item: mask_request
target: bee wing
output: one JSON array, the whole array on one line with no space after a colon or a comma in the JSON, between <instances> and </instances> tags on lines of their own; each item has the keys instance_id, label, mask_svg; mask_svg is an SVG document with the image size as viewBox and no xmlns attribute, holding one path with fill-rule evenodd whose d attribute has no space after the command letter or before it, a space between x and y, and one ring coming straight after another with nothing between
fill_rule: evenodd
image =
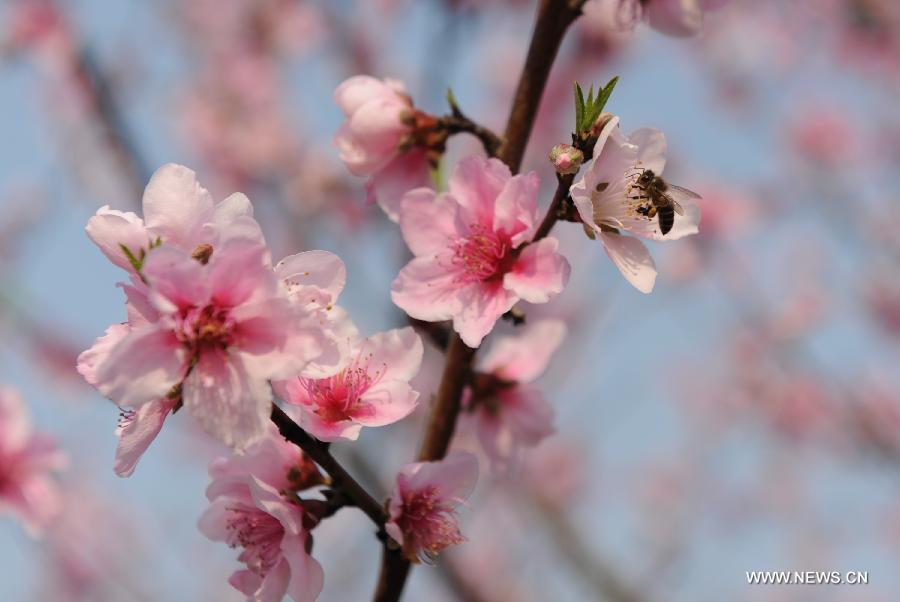
<instances>
[{"instance_id":1,"label":"bee wing","mask_svg":"<svg viewBox=\"0 0 900 602\"><path fill-rule=\"evenodd\" d=\"M681 193L678 195L684 198L697 199L703 198L699 194L686 188L679 186L673 185L669 185L669 191L674 192Z\"/></svg>"},{"instance_id":2,"label":"bee wing","mask_svg":"<svg viewBox=\"0 0 900 602\"><path fill-rule=\"evenodd\" d=\"M675 200L674 195L668 191L660 195L665 198L672 207L676 213L680 215L684 215L684 211L681 205Z\"/></svg>"},{"instance_id":3,"label":"bee wing","mask_svg":"<svg viewBox=\"0 0 900 602\"><path fill-rule=\"evenodd\" d=\"M686 188L674 185L669 185L667 192L667 198L671 201L676 212L680 215L684 215L683 207L679 204L678 199L685 200L690 200L702 198L699 194Z\"/></svg>"}]
</instances>

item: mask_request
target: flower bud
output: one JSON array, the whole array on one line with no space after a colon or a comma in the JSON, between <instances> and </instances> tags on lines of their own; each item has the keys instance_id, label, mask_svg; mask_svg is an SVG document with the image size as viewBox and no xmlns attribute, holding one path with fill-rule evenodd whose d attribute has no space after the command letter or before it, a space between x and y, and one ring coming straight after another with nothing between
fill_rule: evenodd
<instances>
[{"instance_id":1,"label":"flower bud","mask_svg":"<svg viewBox=\"0 0 900 602\"><path fill-rule=\"evenodd\" d=\"M551 149L549 158L558 174L571 175L577 173L584 159L583 153L572 145L566 144L558 144Z\"/></svg>"}]
</instances>

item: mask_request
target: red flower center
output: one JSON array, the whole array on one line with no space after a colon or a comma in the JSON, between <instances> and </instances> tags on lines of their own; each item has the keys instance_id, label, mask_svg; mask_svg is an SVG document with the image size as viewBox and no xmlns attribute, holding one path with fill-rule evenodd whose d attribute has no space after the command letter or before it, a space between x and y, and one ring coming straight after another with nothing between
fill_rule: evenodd
<instances>
[{"instance_id":1,"label":"red flower center","mask_svg":"<svg viewBox=\"0 0 900 602\"><path fill-rule=\"evenodd\" d=\"M284 533L284 528L276 518L256 508L240 507L233 507L227 520L226 527L228 534L227 544L232 548L241 547L243 551L239 558L251 571L262 577L278 564L281 558L281 543Z\"/></svg>"},{"instance_id":2,"label":"red flower center","mask_svg":"<svg viewBox=\"0 0 900 602\"><path fill-rule=\"evenodd\" d=\"M511 251L512 247L507 237L478 225L473 225L468 236L457 241L453 245L454 254L452 262L460 271L460 278L464 283L479 282L500 278L511 269L512 257Z\"/></svg>"},{"instance_id":3,"label":"red flower center","mask_svg":"<svg viewBox=\"0 0 900 602\"><path fill-rule=\"evenodd\" d=\"M453 506L439 496L436 487L432 486L419 490L403 493L403 511L397 522L404 535L411 540L406 542L419 551L421 559L426 562L431 562L437 554L445 548L465 541L458 528L457 514Z\"/></svg>"}]
</instances>

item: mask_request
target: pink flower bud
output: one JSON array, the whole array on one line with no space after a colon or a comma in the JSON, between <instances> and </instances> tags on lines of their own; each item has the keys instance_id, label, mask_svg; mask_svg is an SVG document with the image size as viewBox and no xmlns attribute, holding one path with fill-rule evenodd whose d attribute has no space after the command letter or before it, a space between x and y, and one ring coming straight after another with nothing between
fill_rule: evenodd
<instances>
[{"instance_id":1,"label":"pink flower bud","mask_svg":"<svg viewBox=\"0 0 900 602\"><path fill-rule=\"evenodd\" d=\"M551 149L549 158L558 174L571 175L578 172L584 159L583 153L572 145L566 144L558 144Z\"/></svg>"}]
</instances>

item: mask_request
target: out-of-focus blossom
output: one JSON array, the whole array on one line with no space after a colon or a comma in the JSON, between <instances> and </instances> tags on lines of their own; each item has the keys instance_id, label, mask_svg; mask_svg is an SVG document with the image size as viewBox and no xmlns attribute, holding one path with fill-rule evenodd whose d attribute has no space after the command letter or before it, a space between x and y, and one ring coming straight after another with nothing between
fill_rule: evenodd
<instances>
[{"instance_id":1,"label":"out-of-focus blossom","mask_svg":"<svg viewBox=\"0 0 900 602\"><path fill-rule=\"evenodd\" d=\"M354 76L340 84L334 94L335 100L347 118L334 138L340 153L340 158L354 175L370 178L367 188L370 200L377 201L392 220L397 221L401 196L406 191L429 183L429 165L424 149L414 147L411 137L416 120L416 112L401 82L394 80L379 80L369 76Z\"/></svg>"},{"instance_id":2,"label":"out-of-focus blossom","mask_svg":"<svg viewBox=\"0 0 900 602\"><path fill-rule=\"evenodd\" d=\"M791 146L807 162L822 169L831 170L842 166L845 170L849 162L858 156L858 136L852 116L848 111L841 111L830 108L812 107L800 113L788 127Z\"/></svg>"},{"instance_id":3,"label":"out-of-focus blossom","mask_svg":"<svg viewBox=\"0 0 900 602\"><path fill-rule=\"evenodd\" d=\"M634 28L637 23L642 20L647 21L652 28L671 36L686 37L695 35L701 31L705 12L723 6L728 0L589 0L584 6L583 10L587 19L601 22L611 29L617 30Z\"/></svg>"},{"instance_id":4,"label":"out-of-focus blossom","mask_svg":"<svg viewBox=\"0 0 900 602\"><path fill-rule=\"evenodd\" d=\"M201 259L178 248L166 245L150 250L139 273L146 281L151 315L144 315L145 322L134 325L126 332L119 329L111 335L120 339L109 342L109 333L81 357L79 368L98 390L123 408L136 407L165 398L180 401L210 434L229 445L242 448L261 437L269 416L272 394L267 380L297 375L328 346L317 322L291 302L269 265L268 250L258 239L233 237Z\"/></svg>"},{"instance_id":5,"label":"out-of-focus blossom","mask_svg":"<svg viewBox=\"0 0 900 602\"><path fill-rule=\"evenodd\" d=\"M591 238L599 238L611 260L630 283L643 293L652 291L657 274L655 264L644 244L636 238L625 236L623 232L656 241L669 241L678 239L698 232L700 212L693 200L684 195L677 196L683 212L675 211L673 224L666 234L661 233L658 216L650 217L647 213L652 204L638 179L649 169L659 177L665 168L666 141L663 134L657 130L643 128L625 137L618 128L619 120L616 116L608 122L600 134L594 149L594 159L584 174L571 188L571 194L579 214Z\"/></svg>"},{"instance_id":6,"label":"out-of-focus blossom","mask_svg":"<svg viewBox=\"0 0 900 602\"><path fill-rule=\"evenodd\" d=\"M301 426L320 440L357 439L363 426L371 427L384 426L404 418L415 409L419 395L408 383L417 373L422 362L423 344L411 327L376 334L358 343L350 350L348 363L335 375L320 379L300 377L273 384L283 400L299 410L298 421Z\"/></svg>"},{"instance_id":7,"label":"out-of-focus blossom","mask_svg":"<svg viewBox=\"0 0 900 602\"><path fill-rule=\"evenodd\" d=\"M32 536L38 536L61 509L63 500L52 474L65 466L65 457L50 436L33 432L28 418L24 400L12 389L0 388L0 514L12 514L17 517Z\"/></svg>"},{"instance_id":8,"label":"out-of-focus blossom","mask_svg":"<svg viewBox=\"0 0 900 602\"><path fill-rule=\"evenodd\" d=\"M311 542L302 507L296 502L283 498L275 487L248 473L243 479L226 477L224 482L213 481L207 493L211 504L199 521L199 529L210 540L226 542L231 548L242 548L238 559L247 567L232 574L228 582L247 596L248 601L277 602L288 596L296 602L313 602L322 590L324 578L322 568L306 551Z\"/></svg>"},{"instance_id":9,"label":"out-of-focus blossom","mask_svg":"<svg viewBox=\"0 0 900 602\"><path fill-rule=\"evenodd\" d=\"M412 562L431 561L445 548L466 541L459 531L456 507L470 495L477 481L478 465L475 457L465 452L456 451L440 461L415 463L405 466L398 475L388 507L390 519L385 527L387 532L402 548L404 556Z\"/></svg>"},{"instance_id":10,"label":"out-of-focus blossom","mask_svg":"<svg viewBox=\"0 0 900 602\"><path fill-rule=\"evenodd\" d=\"M392 300L413 318L429 321L453 320L453 327L468 346L476 348L501 316L521 299L533 303L545 303L562 291L568 281L570 266L558 251L558 241L550 236L531 243L538 226L537 197L540 181L535 173L512 176L508 168L499 160L468 157L455 168L449 180L449 192L438 194L429 189L412 190L403 198L400 225L404 239L416 257L402 269L392 285Z\"/></svg>"},{"instance_id":11,"label":"out-of-focus blossom","mask_svg":"<svg viewBox=\"0 0 900 602\"><path fill-rule=\"evenodd\" d=\"M554 432L554 411L539 389L529 384L543 374L552 355L562 342L566 331L565 323L557 320L542 320L528 326L520 335L497 338L482 362L473 385L467 392L468 420L485 452L496 470L507 470L517 461L523 447L533 447Z\"/></svg>"}]
</instances>

